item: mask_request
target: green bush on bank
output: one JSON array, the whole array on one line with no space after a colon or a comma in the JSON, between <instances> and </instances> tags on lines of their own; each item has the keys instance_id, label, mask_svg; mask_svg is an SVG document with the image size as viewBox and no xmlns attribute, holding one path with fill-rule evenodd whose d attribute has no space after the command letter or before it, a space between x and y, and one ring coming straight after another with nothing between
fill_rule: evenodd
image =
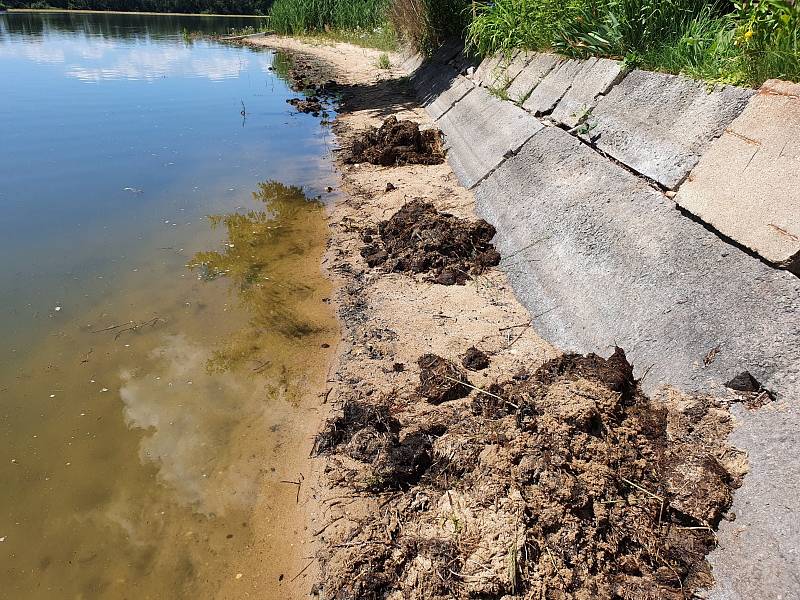
<instances>
[{"instance_id":1,"label":"green bush on bank","mask_svg":"<svg viewBox=\"0 0 800 600\"><path fill-rule=\"evenodd\" d=\"M770 77L800 80L800 2L796 0L634 0L497 0L490 4L482 2L468 32L468 43L481 55L518 48L537 50L550 49L573 57L602 56L625 59L629 62L647 68L685 74L706 79L758 85Z\"/></svg>"}]
</instances>

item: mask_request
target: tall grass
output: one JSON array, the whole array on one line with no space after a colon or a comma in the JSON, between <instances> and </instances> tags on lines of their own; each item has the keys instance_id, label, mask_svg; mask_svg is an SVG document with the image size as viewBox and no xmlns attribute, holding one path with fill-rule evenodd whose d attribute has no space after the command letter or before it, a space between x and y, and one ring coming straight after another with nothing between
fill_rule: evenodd
<instances>
[{"instance_id":1,"label":"tall grass","mask_svg":"<svg viewBox=\"0 0 800 600\"><path fill-rule=\"evenodd\" d=\"M550 49L573 57L602 56L621 58L647 68L685 74L699 78L757 85L772 76L800 80L800 0L649 0L498 0L481 5L478 16L469 26L467 42L482 55L515 48Z\"/></svg>"},{"instance_id":2,"label":"tall grass","mask_svg":"<svg viewBox=\"0 0 800 600\"><path fill-rule=\"evenodd\" d=\"M392 0L388 12L388 17L393 27L406 42L423 53L429 53L447 39L453 38L464 39L470 21L472 5L471 0Z\"/></svg>"},{"instance_id":3,"label":"tall grass","mask_svg":"<svg viewBox=\"0 0 800 600\"><path fill-rule=\"evenodd\" d=\"M270 27L277 32L287 34L301 34L333 30L372 30L385 24L388 0L275 0L270 12Z\"/></svg>"}]
</instances>

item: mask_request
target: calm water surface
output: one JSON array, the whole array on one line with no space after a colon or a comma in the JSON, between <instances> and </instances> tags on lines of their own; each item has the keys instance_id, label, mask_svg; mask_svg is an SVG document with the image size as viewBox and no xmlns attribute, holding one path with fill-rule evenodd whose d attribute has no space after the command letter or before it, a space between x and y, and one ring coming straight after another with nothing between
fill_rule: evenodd
<instances>
[{"instance_id":1,"label":"calm water surface","mask_svg":"<svg viewBox=\"0 0 800 600\"><path fill-rule=\"evenodd\" d=\"M279 76L284 59L274 54L184 38L183 31L221 32L253 23L250 19L17 13L0 16L0 515L0 598L162 598L275 597L292 533L279 510L294 503L295 488L279 481L298 478L287 462L301 435L308 392L325 379L322 344L332 344L337 335L319 263L326 237L323 204L314 200L334 178L328 157L330 135L318 118L293 114L285 99L295 96Z\"/></svg>"}]
</instances>

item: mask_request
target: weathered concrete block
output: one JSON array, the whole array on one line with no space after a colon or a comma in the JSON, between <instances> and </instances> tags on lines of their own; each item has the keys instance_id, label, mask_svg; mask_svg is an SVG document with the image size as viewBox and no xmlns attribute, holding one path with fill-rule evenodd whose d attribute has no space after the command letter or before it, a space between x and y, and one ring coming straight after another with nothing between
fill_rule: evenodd
<instances>
[{"instance_id":1,"label":"weathered concrete block","mask_svg":"<svg viewBox=\"0 0 800 600\"><path fill-rule=\"evenodd\" d=\"M509 82L513 82L515 79L527 65L529 62L537 53L521 51L516 53L506 69L506 78Z\"/></svg>"},{"instance_id":2,"label":"weathered concrete block","mask_svg":"<svg viewBox=\"0 0 800 600\"><path fill-rule=\"evenodd\" d=\"M446 42L435 51L430 58L430 62L443 64L453 60L464 50L464 43L459 40L453 39Z\"/></svg>"},{"instance_id":3,"label":"weathered concrete block","mask_svg":"<svg viewBox=\"0 0 800 600\"><path fill-rule=\"evenodd\" d=\"M721 389L722 383L746 368L778 395L800 395L800 278L772 268L731 245L679 211L642 180L605 158L562 130L548 126L534 135L517 153L502 164L476 188L478 212L498 228L496 243L503 256L512 256L505 264L521 300L535 315L553 309L534 320L538 331L562 348L600 352L616 343L625 348L641 371L653 365L647 380L651 387L666 382L690 389ZM721 347L713 363L704 366L703 359L712 348Z\"/></svg>"},{"instance_id":4,"label":"weathered concrete block","mask_svg":"<svg viewBox=\"0 0 800 600\"><path fill-rule=\"evenodd\" d=\"M707 84L672 75L636 70L629 74L605 96L599 100L589 120L592 128L587 134L603 151L642 174L671 189L679 185L698 161L703 151L743 109L753 91L729 86L719 87L710 91Z\"/></svg>"},{"instance_id":5,"label":"weathered concrete block","mask_svg":"<svg viewBox=\"0 0 800 600\"><path fill-rule=\"evenodd\" d=\"M752 97L744 110L729 126L718 140L714 141L681 187L675 199L678 204L724 234L772 263L800 274L800 85L772 80L764 84L757 95Z\"/></svg>"},{"instance_id":6,"label":"weathered concrete block","mask_svg":"<svg viewBox=\"0 0 800 600\"><path fill-rule=\"evenodd\" d=\"M485 59L481 63L475 73L474 80L484 87L496 90L506 89L510 83L509 68L516 56L520 54L520 51L515 51L510 54L499 53Z\"/></svg>"},{"instance_id":7,"label":"weathered concrete block","mask_svg":"<svg viewBox=\"0 0 800 600\"><path fill-rule=\"evenodd\" d=\"M417 69L421 67L424 62L424 57L419 53L407 50L400 54L400 62L399 67L407 74L413 74Z\"/></svg>"},{"instance_id":8,"label":"weathered concrete block","mask_svg":"<svg viewBox=\"0 0 800 600\"><path fill-rule=\"evenodd\" d=\"M483 59L474 72L473 79L477 84L482 85L487 78L506 58L503 53L499 53L489 56Z\"/></svg>"},{"instance_id":9,"label":"weathered concrete block","mask_svg":"<svg viewBox=\"0 0 800 600\"><path fill-rule=\"evenodd\" d=\"M449 163L463 185L469 188L473 186L489 173L507 156L515 152L535 133L544 126L521 109L510 103L496 98L483 88L477 87L469 92L436 122L444 133Z\"/></svg>"},{"instance_id":10,"label":"weathered concrete block","mask_svg":"<svg viewBox=\"0 0 800 600\"><path fill-rule=\"evenodd\" d=\"M508 98L518 104L524 101L530 93L542 80L550 71L561 63L564 59L556 55L548 53L536 53L529 59L524 67L514 79L507 89Z\"/></svg>"},{"instance_id":11,"label":"weathered concrete block","mask_svg":"<svg viewBox=\"0 0 800 600\"><path fill-rule=\"evenodd\" d=\"M411 75L410 81L423 106L429 105L433 102L449 89L458 76L457 72L449 66L440 63L426 62Z\"/></svg>"},{"instance_id":12,"label":"weathered concrete block","mask_svg":"<svg viewBox=\"0 0 800 600\"><path fill-rule=\"evenodd\" d=\"M554 120L571 128L576 126L588 117L589 111L595 106L597 98L602 95L607 94L612 87L621 81L625 73L622 62L608 59L603 58L585 63L575 77L570 87L558 103L551 116Z\"/></svg>"},{"instance_id":13,"label":"weathered concrete block","mask_svg":"<svg viewBox=\"0 0 800 600\"><path fill-rule=\"evenodd\" d=\"M789 598L798 596L800 585L792 574L800 571L800 555L795 551L800 540L800 463L794 459L800 451L800 343L800 279L784 271L777 271L730 245L698 223L684 216L646 183L557 128L544 128L476 187L477 212L498 228L495 241L517 295L531 312L537 332L565 350L609 354L616 343L625 349L639 376L648 371L642 385L650 392L666 383L690 390L717 391L732 375L747 369L780 398L781 409L737 412L737 425L731 441L748 452L752 470L733 500L737 522L721 528L721 546L711 557L719 591L714 599ZM707 365L704 360L715 347L719 351Z\"/></svg>"},{"instance_id":14,"label":"weathered concrete block","mask_svg":"<svg viewBox=\"0 0 800 600\"><path fill-rule=\"evenodd\" d=\"M437 96L429 96L423 101L423 105L428 113L434 120L438 119L471 90L475 87L472 81L463 76L459 75L449 81L449 86Z\"/></svg>"},{"instance_id":15,"label":"weathered concrete block","mask_svg":"<svg viewBox=\"0 0 800 600\"><path fill-rule=\"evenodd\" d=\"M536 115L549 114L569 89L575 78L582 69L595 63L597 59L593 58L586 61L568 59L561 63L551 70L533 90L525 101L523 107Z\"/></svg>"}]
</instances>

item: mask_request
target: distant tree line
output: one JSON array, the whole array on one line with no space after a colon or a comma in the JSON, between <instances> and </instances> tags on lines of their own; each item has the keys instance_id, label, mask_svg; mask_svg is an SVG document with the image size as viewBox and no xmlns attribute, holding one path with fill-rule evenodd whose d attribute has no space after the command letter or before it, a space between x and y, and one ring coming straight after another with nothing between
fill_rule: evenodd
<instances>
[{"instance_id":1,"label":"distant tree line","mask_svg":"<svg viewBox=\"0 0 800 600\"><path fill-rule=\"evenodd\" d=\"M32 8L36 9L49 8L86 10L179 13L204 13L240 15L249 14L266 14L274 0L33 0L2 0L6 7L13 9Z\"/></svg>"}]
</instances>

